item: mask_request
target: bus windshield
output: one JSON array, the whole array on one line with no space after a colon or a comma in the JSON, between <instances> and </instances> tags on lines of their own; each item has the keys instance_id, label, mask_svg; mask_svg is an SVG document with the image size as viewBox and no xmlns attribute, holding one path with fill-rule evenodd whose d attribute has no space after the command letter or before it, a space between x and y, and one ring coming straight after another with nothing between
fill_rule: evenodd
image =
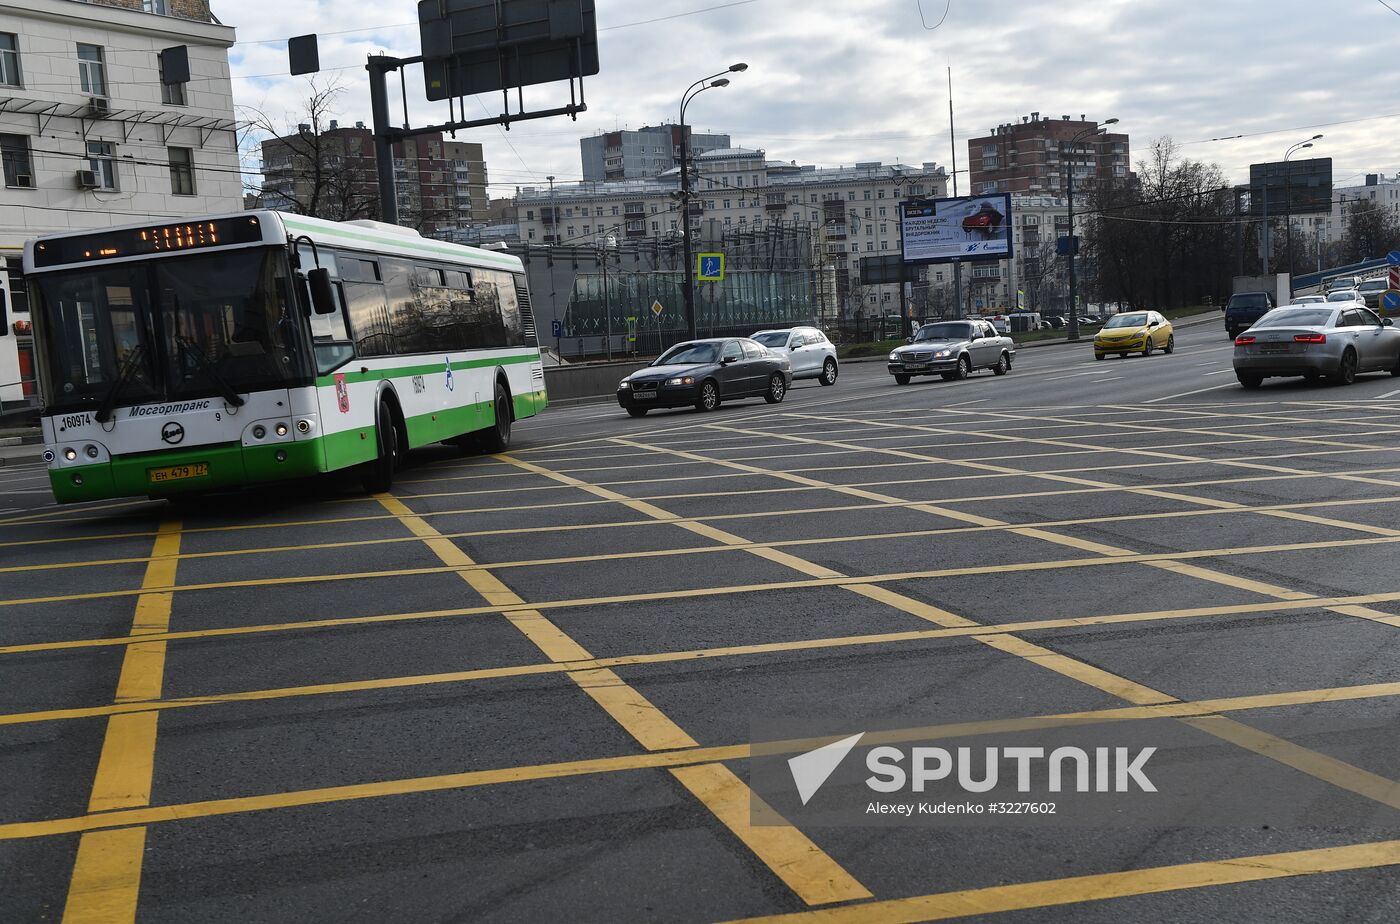
<instances>
[{"instance_id":1,"label":"bus windshield","mask_svg":"<svg viewBox=\"0 0 1400 924\"><path fill-rule=\"evenodd\" d=\"M310 379L303 338L281 269L280 250L246 249L87 268L33 277L46 338L45 385L50 408L79 408L114 400L117 406L160 400L219 396L301 384Z\"/></svg>"}]
</instances>

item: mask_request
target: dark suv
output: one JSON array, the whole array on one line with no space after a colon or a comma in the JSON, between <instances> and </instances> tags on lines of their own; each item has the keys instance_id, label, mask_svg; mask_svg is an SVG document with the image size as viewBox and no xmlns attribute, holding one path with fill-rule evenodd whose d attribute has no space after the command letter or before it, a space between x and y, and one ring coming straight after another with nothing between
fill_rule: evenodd
<instances>
[{"instance_id":1,"label":"dark suv","mask_svg":"<svg viewBox=\"0 0 1400 924\"><path fill-rule=\"evenodd\" d=\"M1232 294L1225 307L1225 326L1231 340L1235 339L1239 334L1251 326L1266 313L1275 307L1274 299L1268 292L1259 291Z\"/></svg>"}]
</instances>

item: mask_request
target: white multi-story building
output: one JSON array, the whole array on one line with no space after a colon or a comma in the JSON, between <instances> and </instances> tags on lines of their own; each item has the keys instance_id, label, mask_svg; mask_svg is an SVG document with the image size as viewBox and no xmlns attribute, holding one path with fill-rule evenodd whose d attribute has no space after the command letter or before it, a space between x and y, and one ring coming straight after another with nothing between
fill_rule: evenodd
<instances>
[{"instance_id":1,"label":"white multi-story building","mask_svg":"<svg viewBox=\"0 0 1400 924\"><path fill-rule=\"evenodd\" d=\"M235 30L214 20L207 0L0 0L0 158L5 186L0 193L0 257L5 260L6 336L0 337L0 402L33 400L34 356L19 260L24 240L49 232L241 210L242 198L228 57ZM188 61L188 81L164 83L163 66L178 77L182 59Z\"/></svg>"},{"instance_id":2,"label":"white multi-story building","mask_svg":"<svg viewBox=\"0 0 1400 924\"><path fill-rule=\"evenodd\" d=\"M805 227L820 236L819 246L838 277L850 308L856 299L883 308L898 303L898 286L859 286L860 258L900 253L899 202L904 197L946 195L947 172L930 161L917 166L871 162L848 167L826 168L768 161L763 150L726 148L696 154L690 209L692 229L699 231L711 220L720 228L760 228L777 224ZM622 240L669 237L680 234L679 167L653 178L612 182L590 182L521 188L516 203L521 240L540 243L585 244L611 237Z\"/></svg>"},{"instance_id":3,"label":"white multi-story building","mask_svg":"<svg viewBox=\"0 0 1400 924\"><path fill-rule=\"evenodd\" d=\"M1328 244L1336 243L1342 240L1349 215L1356 209L1388 208L1400 217L1400 174L1390 178L1382 174L1366 174L1364 185L1334 187L1331 212L1326 214L1295 216L1295 235L1313 236Z\"/></svg>"}]
</instances>

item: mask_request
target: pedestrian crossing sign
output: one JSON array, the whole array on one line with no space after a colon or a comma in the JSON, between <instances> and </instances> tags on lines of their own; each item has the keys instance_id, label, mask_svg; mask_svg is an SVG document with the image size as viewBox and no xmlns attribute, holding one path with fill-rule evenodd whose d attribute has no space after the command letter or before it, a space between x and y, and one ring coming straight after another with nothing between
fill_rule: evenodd
<instances>
[{"instance_id":1,"label":"pedestrian crossing sign","mask_svg":"<svg viewBox=\"0 0 1400 924\"><path fill-rule=\"evenodd\" d=\"M724 280L725 257L723 253L699 253L697 257L697 280L703 282L717 282Z\"/></svg>"}]
</instances>

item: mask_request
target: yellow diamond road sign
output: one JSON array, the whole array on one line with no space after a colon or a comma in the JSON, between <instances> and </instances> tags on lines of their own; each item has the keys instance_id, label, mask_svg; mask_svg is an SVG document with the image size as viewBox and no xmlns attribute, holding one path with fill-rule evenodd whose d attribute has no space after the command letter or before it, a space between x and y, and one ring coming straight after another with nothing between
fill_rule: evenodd
<instances>
[{"instance_id":1,"label":"yellow diamond road sign","mask_svg":"<svg viewBox=\"0 0 1400 924\"><path fill-rule=\"evenodd\" d=\"M655 317L659 317L664 311L664 307L658 300L654 300L651 306L650 310Z\"/></svg>"}]
</instances>

